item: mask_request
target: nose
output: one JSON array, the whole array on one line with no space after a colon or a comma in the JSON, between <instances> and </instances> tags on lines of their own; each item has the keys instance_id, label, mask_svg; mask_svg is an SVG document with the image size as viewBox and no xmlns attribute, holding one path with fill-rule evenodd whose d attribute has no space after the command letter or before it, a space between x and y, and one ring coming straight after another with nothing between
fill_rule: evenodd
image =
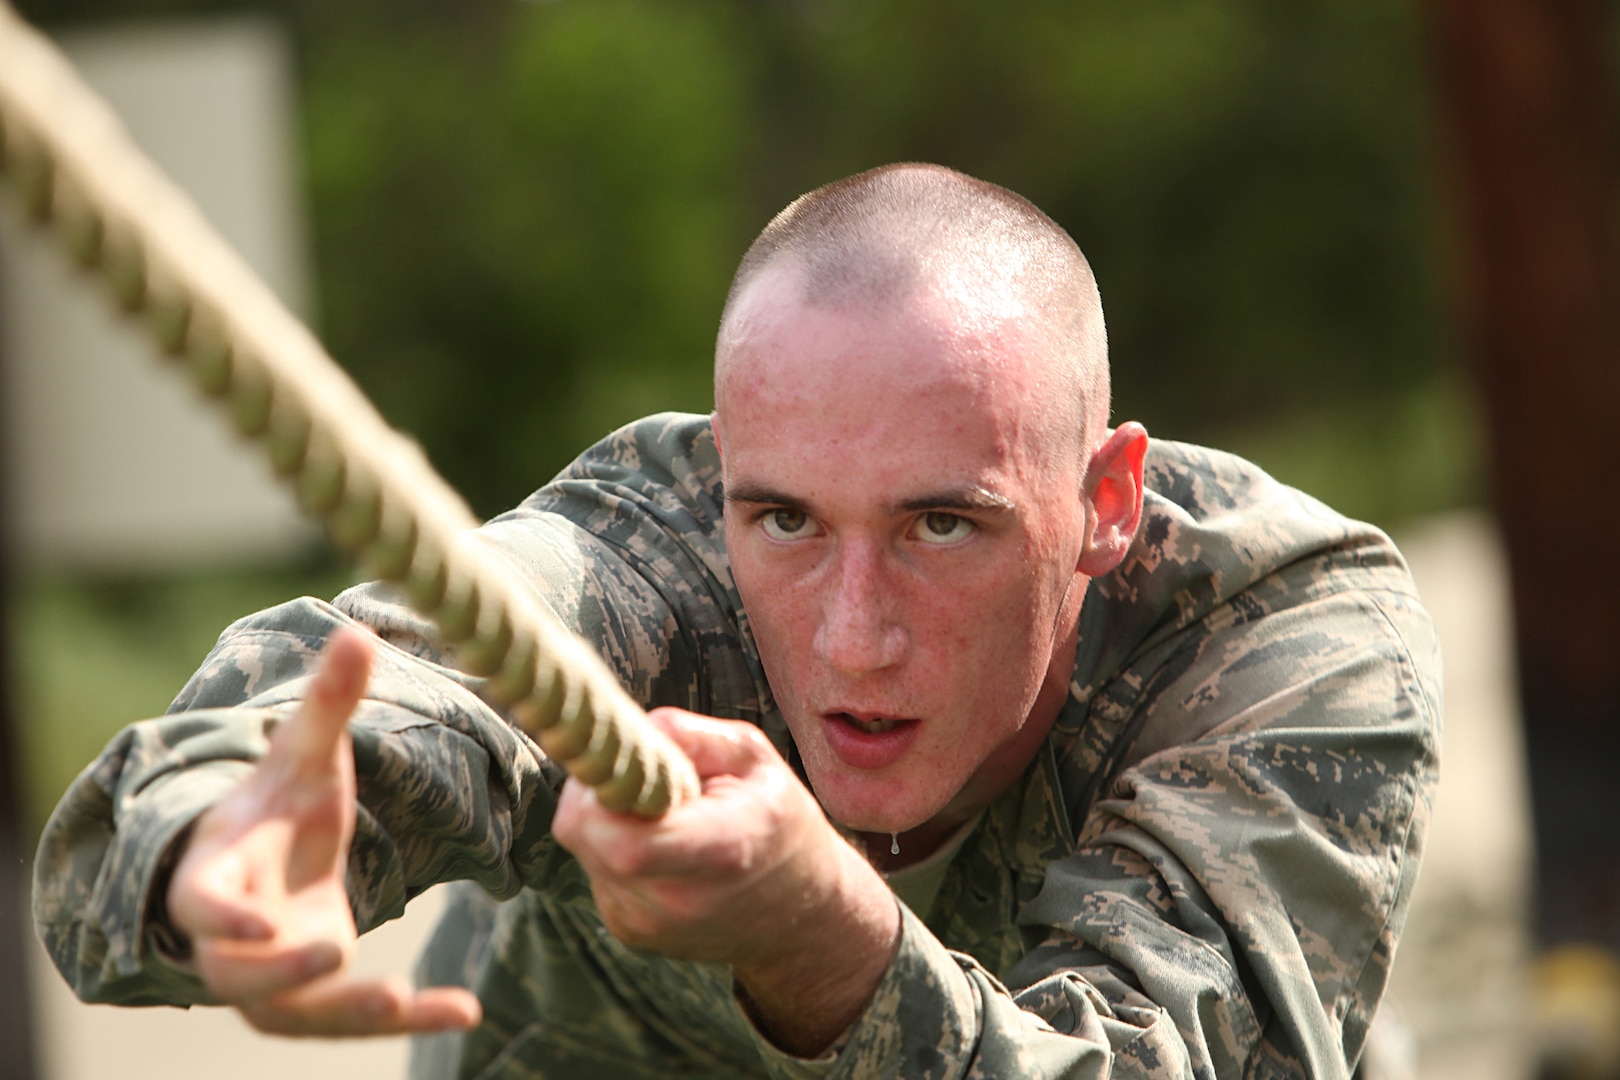
<instances>
[{"instance_id":1,"label":"nose","mask_svg":"<svg viewBox=\"0 0 1620 1080\"><path fill-rule=\"evenodd\" d=\"M857 543L840 544L828 579L814 645L816 657L847 676L856 677L901 665L909 647L909 636L903 625L893 616L898 600L893 584L885 581L882 553L873 546Z\"/></svg>"}]
</instances>

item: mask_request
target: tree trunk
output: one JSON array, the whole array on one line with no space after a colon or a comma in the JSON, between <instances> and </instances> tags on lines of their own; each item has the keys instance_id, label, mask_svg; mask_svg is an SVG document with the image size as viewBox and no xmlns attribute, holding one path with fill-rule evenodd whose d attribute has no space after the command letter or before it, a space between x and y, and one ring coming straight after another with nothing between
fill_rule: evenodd
<instances>
[{"instance_id":1,"label":"tree trunk","mask_svg":"<svg viewBox=\"0 0 1620 1080\"><path fill-rule=\"evenodd\" d=\"M1427 14L1448 156L1445 190L1453 209L1459 311L1464 346L1483 395L1490 439L1491 493L1510 561L1520 682L1536 820L1543 943L1585 938L1620 946L1620 787L1613 777L1620 741L1620 554L1608 548L1620 539L1620 204L1615 85L1609 68L1610 6L1598 0L1427 0Z\"/></svg>"},{"instance_id":2,"label":"tree trunk","mask_svg":"<svg viewBox=\"0 0 1620 1080\"><path fill-rule=\"evenodd\" d=\"M21 792L21 766L15 717L14 694L9 678L9 616L8 511L3 439L0 439L0 1077L32 1080L36 1075L31 1017L30 982L23 975L32 929L29 914L26 869L32 862L25 848L25 828ZM4 382L4 356L0 354L0 387Z\"/></svg>"}]
</instances>

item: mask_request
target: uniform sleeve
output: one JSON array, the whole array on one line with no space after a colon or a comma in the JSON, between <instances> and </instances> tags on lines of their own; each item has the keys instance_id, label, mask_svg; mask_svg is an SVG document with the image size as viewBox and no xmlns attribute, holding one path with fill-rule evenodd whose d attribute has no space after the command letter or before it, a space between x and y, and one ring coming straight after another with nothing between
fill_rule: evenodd
<instances>
[{"instance_id":1,"label":"uniform sleeve","mask_svg":"<svg viewBox=\"0 0 1620 1080\"><path fill-rule=\"evenodd\" d=\"M908 912L898 954L869 1007L833 1056L811 1063L764 1050L777 1076L1056 1077L1346 1077L1358 1058L1410 900L1437 774L1438 658L1431 623L1411 595L1397 591L1351 590L1289 600L1283 610L1266 611L1264 594L1252 594L1148 652L1114 684L1119 723L1134 734L1079 828L1074 853L1050 863L1037 894L1015 912L1026 952L997 979L968 955L948 950Z\"/></svg>"},{"instance_id":2,"label":"uniform sleeve","mask_svg":"<svg viewBox=\"0 0 1620 1080\"><path fill-rule=\"evenodd\" d=\"M549 826L564 773L476 694L480 683L446 665L433 628L384 585L351 589L331 604L305 599L251 616L230 628L164 717L127 728L74 782L43 831L35 867L34 913L37 928L60 971L82 999L128 1004L206 1001L163 923L161 899L173 854L190 823L251 771L275 726L297 707L327 636L351 621L371 628L383 639L368 691L352 722L359 803L348 871L348 891L362 932L400 914L409 899L439 881L471 879L498 899L513 896L556 859ZM594 446L543 490L473 534L535 589L538 598L600 654L634 698L648 707L664 705L761 722L768 697L763 672L742 646L741 615L720 548L719 465L706 417L665 414L628 426ZM779 723L766 730L781 747L787 735Z\"/></svg>"},{"instance_id":3,"label":"uniform sleeve","mask_svg":"<svg viewBox=\"0 0 1620 1080\"><path fill-rule=\"evenodd\" d=\"M1020 923L1045 938L1008 978L1037 998L1076 966L1102 968L1088 978L1110 1000L1142 995L1173 1019L1193 1076L1345 1076L1358 1059L1409 907L1438 775L1439 661L1433 625L1409 592L1368 589L1327 593L1267 611L1282 598L1261 590L1205 621L1143 687L1136 715L1142 731L1081 828L1077 853L1052 865L1040 895L1020 912Z\"/></svg>"},{"instance_id":4,"label":"uniform sleeve","mask_svg":"<svg viewBox=\"0 0 1620 1080\"><path fill-rule=\"evenodd\" d=\"M229 628L165 717L129 727L76 779L44 829L36 862L34 910L37 929L60 971L81 999L122 1004L188 1004L208 1001L164 924L160 903L176 842L197 816L245 777L267 748L269 734L299 705L327 636L342 625L359 622L382 637L369 688L352 721L359 802L348 873L348 891L361 932L400 915L409 899L439 881L471 879L499 899L518 893L552 846L549 828L562 773L518 730L476 695L478 682L440 663L432 629L385 587L366 586L342 595L333 605L305 598L252 616ZM501 557L514 561L556 611L597 646L646 702L669 696L670 651L680 645L666 601L636 568L567 520L533 513L481 530Z\"/></svg>"}]
</instances>

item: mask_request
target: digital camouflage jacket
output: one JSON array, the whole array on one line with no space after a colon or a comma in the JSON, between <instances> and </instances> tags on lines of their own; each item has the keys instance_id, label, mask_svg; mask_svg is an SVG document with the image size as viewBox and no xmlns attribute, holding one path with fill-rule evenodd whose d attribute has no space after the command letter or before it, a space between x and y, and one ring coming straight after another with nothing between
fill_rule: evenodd
<instances>
[{"instance_id":1,"label":"digital camouflage jacket","mask_svg":"<svg viewBox=\"0 0 1620 1080\"><path fill-rule=\"evenodd\" d=\"M1145 516L1128 558L1086 596L1070 697L1036 763L984 815L953 860L926 922L904 908L900 948L863 1017L818 1061L785 1056L751 1027L724 968L665 959L621 946L600 923L582 870L548 833L562 772L473 692L475 681L441 665L432 632L390 589L364 585L327 604L305 598L233 624L165 716L126 729L66 793L40 841L35 896L36 925L62 973L84 999L130 1004L207 1002L207 993L179 961L156 904L174 838L264 751L267 731L296 704L326 634L350 618L372 626L386 642L354 726L360 804L348 888L362 930L399 915L410 898L438 882L461 881L419 971L426 980L472 986L486 1012L475 1032L420 1040L412 1055L415 1076L440 1077L1343 1077L1356 1060L1384 986L1413 887L1437 774L1439 663L1433 627L1391 542L1227 454L1161 441L1148 454ZM600 649L638 700L758 723L791 762L795 755L759 662L723 550L718 460L706 418L671 414L645 419L604 440L518 508L481 528L482 538L524 572L554 610Z\"/></svg>"}]
</instances>

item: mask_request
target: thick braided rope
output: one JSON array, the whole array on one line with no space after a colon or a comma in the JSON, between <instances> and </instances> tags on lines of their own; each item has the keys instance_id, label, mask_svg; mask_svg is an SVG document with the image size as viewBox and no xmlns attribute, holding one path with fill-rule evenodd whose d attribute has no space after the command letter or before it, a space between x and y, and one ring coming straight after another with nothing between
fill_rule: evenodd
<instances>
[{"instance_id":1,"label":"thick braided rope","mask_svg":"<svg viewBox=\"0 0 1620 1080\"><path fill-rule=\"evenodd\" d=\"M312 336L211 228L191 202L134 147L117 120L51 44L0 2L0 168L36 222L51 223L76 264L100 273L120 308L143 318L165 353L232 416L239 431L263 443L275 472L295 487L300 506L323 522L331 540L379 578L401 583L415 606L435 621L465 671L485 678L482 694L507 712L573 775L594 787L604 805L654 818L698 789L690 761L646 719L591 648L562 626L514 571L469 533L477 521L411 442L392 430Z\"/></svg>"}]
</instances>

